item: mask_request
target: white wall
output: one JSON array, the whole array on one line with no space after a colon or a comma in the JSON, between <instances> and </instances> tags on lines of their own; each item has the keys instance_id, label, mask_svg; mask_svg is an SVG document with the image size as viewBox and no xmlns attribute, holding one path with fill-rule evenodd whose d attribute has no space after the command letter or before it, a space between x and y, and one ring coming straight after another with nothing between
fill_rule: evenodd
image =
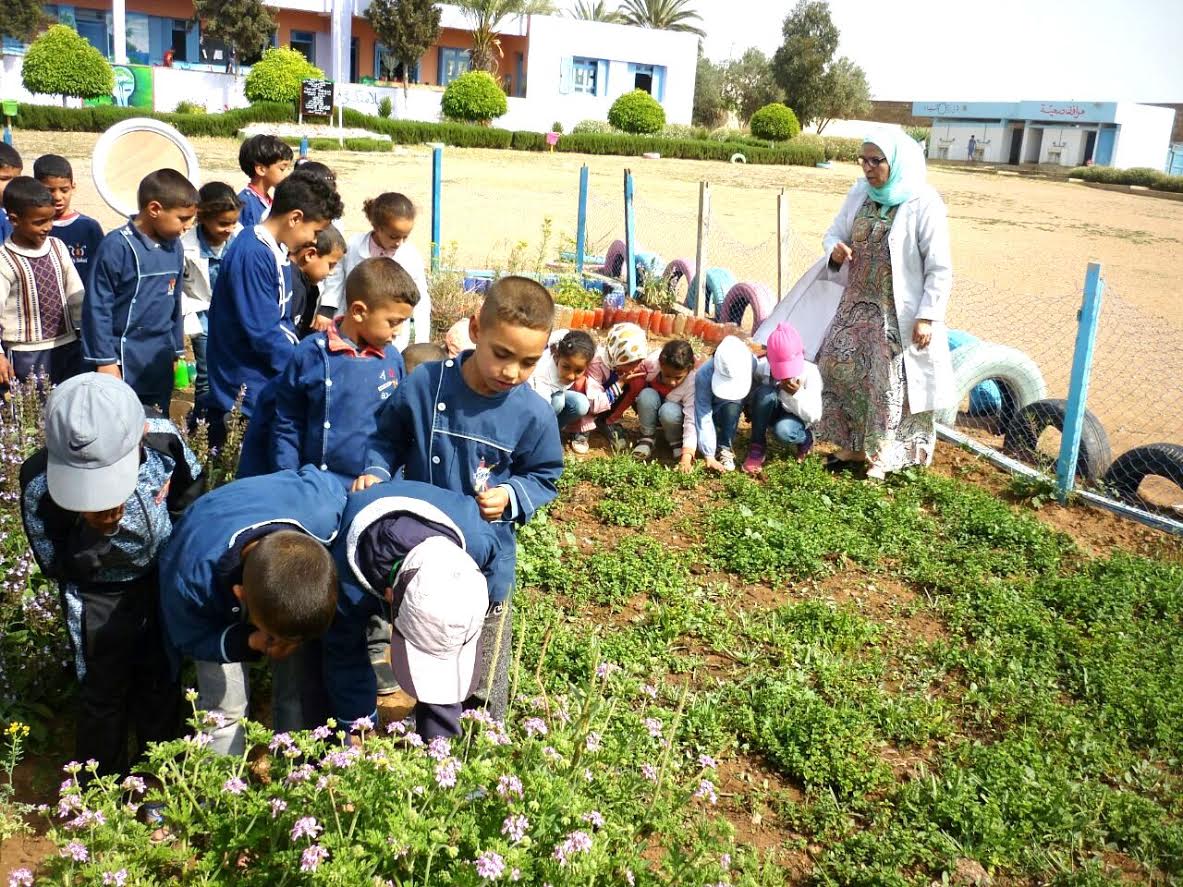
<instances>
[{"instance_id":1,"label":"white wall","mask_svg":"<svg viewBox=\"0 0 1183 887\"><path fill-rule=\"evenodd\" d=\"M1084 162L1083 153L1088 133L1097 129L1094 125L1086 128L1047 126L1044 131L1040 161L1042 163L1053 163L1052 155L1059 151L1060 158L1058 165L1068 167L1082 166Z\"/></svg>"},{"instance_id":2,"label":"white wall","mask_svg":"<svg viewBox=\"0 0 1183 887\"><path fill-rule=\"evenodd\" d=\"M30 93L23 86L21 77L24 55L20 54L0 54L0 97L24 103L62 106L62 97ZM79 99L67 99L67 107L81 107L83 102ZM19 117L15 124L19 127Z\"/></svg>"},{"instance_id":3,"label":"white wall","mask_svg":"<svg viewBox=\"0 0 1183 887\"><path fill-rule=\"evenodd\" d=\"M935 159L941 156L940 148L948 147L947 160L968 161L968 146L971 135L976 138L975 148L981 151L982 162L1001 163L1006 159L1003 155L1008 146L1007 130L999 123L938 121L931 129L929 148L929 157Z\"/></svg>"},{"instance_id":4,"label":"white wall","mask_svg":"<svg viewBox=\"0 0 1183 887\"><path fill-rule=\"evenodd\" d=\"M219 73L156 67L154 71L154 110L161 113L174 111L181 100L202 104L208 112L218 112L232 108L244 107L248 104L244 92L245 77Z\"/></svg>"},{"instance_id":5,"label":"white wall","mask_svg":"<svg viewBox=\"0 0 1183 887\"><path fill-rule=\"evenodd\" d=\"M1120 128L1117 135L1112 166L1117 168L1146 167L1158 170L1163 169L1170 143L1175 116L1173 109L1119 102L1115 116Z\"/></svg>"}]
</instances>

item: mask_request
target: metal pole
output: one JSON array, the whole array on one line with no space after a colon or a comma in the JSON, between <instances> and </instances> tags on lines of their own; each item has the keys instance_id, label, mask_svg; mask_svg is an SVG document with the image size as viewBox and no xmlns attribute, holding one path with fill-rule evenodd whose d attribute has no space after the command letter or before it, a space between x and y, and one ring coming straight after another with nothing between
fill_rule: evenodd
<instances>
[{"instance_id":1,"label":"metal pole","mask_svg":"<svg viewBox=\"0 0 1183 887\"><path fill-rule=\"evenodd\" d=\"M637 284L636 275L635 252L636 248L635 237L634 186L631 170L625 169L624 174L625 232L625 294L630 298L635 296Z\"/></svg>"},{"instance_id":2,"label":"metal pole","mask_svg":"<svg viewBox=\"0 0 1183 887\"><path fill-rule=\"evenodd\" d=\"M706 293L707 253L710 218L710 186L706 181L700 182L696 261L697 274L692 282L691 303L694 307L695 316L701 318L706 316Z\"/></svg>"},{"instance_id":3,"label":"metal pole","mask_svg":"<svg viewBox=\"0 0 1183 887\"><path fill-rule=\"evenodd\" d=\"M433 149L432 174L432 251L431 264L433 273L438 273L440 268L442 210L442 170L443 150L440 146Z\"/></svg>"},{"instance_id":4,"label":"metal pole","mask_svg":"<svg viewBox=\"0 0 1183 887\"><path fill-rule=\"evenodd\" d=\"M580 174L576 246L576 273L582 277L584 270L586 247L586 227L589 184L589 168L585 163L581 168Z\"/></svg>"},{"instance_id":5,"label":"metal pole","mask_svg":"<svg viewBox=\"0 0 1183 887\"><path fill-rule=\"evenodd\" d=\"M1102 266L1097 261L1089 264L1084 287L1083 304L1078 316L1079 320L1059 457L1057 464L1057 488L1060 500L1065 501L1074 484L1083 422L1086 408L1098 322L1104 291L1104 282L1101 276Z\"/></svg>"},{"instance_id":6,"label":"metal pole","mask_svg":"<svg viewBox=\"0 0 1183 887\"><path fill-rule=\"evenodd\" d=\"M777 199L778 260L777 265L777 300L783 299L787 291L789 280L791 255L790 240L790 210L789 199L786 192L783 188L779 193Z\"/></svg>"}]
</instances>

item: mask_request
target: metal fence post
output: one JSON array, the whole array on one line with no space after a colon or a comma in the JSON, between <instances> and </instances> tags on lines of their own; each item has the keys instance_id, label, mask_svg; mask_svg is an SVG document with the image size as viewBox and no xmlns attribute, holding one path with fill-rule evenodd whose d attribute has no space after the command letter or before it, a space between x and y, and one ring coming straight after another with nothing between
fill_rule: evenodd
<instances>
[{"instance_id":1,"label":"metal fence post","mask_svg":"<svg viewBox=\"0 0 1183 887\"><path fill-rule=\"evenodd\" d=\"M586 249L586 230L589 183L589 167L584 163L580 171L576 247L576 272L581 278L584 272Z\"/></svg>"},{"instance_id":2,"label":"metal fence post","mask_svg":"<svg viewBox=\"0 0 1183 887\"><path fill-rule=\"evenodd\" d=\"M706 297L708 289L706 284L707 264L707 255L711 208L710 187L708 182L700 182L696 256L696 274L691 283L690 302L695 306L694 311L695 316L701 318L706 316Z\"/></svg>"},{"instance_id":3,"label":"metal fence post","mask_svg":"<svg viewBox=\"0 0 1183 887\"><path fill-rule=\"evenodd\" d=\"M1095 343L1104 289L1101 263L1093 262L1088 266L1078 327L1059 457L1057 464L1057 490L1061 502L1065 501L1074 484L1083 422L1086 409Z\"/></svg>"},{"instance_id":4,"label":"metal fence post","mask_svg":"<svg viewBox=\"0 0 1183 887\"><path fill-rule=\"evenodd\" d=\"M432 172L432 228L431 265L433 273L438 273L440 269L442 216L442 170L443 150L440 146L433 149Z\"/></svg>"},{"instance_id":5,"label":"metal fence post","mask_svg":"<svg viewBox=\"0 0 1183 887\"><path fill-rule=\"evenodd\" d=\"M636 291L637 281L635 255L636 247L635 236L634 183L631 170L625 169L624 175L625 233L625 292L627 297L634 298Z\"/></svg>"}]
</instances>

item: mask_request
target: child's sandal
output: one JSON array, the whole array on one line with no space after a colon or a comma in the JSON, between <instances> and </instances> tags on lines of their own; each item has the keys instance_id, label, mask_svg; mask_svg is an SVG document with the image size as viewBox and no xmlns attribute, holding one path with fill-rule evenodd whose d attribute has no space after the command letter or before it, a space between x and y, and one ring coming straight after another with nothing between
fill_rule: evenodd
<instances>
[{"instance_id":1,"label":"child's sandal","mask_svg":"<svg viewBox=\"0 0 1183 887\"><path fill-rule=\"evenodd\" d=\"M651 458L655 445L655 440L651 437L643 437L637 442L632 451L632 455L636 458L642 460L647 460Z\"/></svg>"}]
</instances>

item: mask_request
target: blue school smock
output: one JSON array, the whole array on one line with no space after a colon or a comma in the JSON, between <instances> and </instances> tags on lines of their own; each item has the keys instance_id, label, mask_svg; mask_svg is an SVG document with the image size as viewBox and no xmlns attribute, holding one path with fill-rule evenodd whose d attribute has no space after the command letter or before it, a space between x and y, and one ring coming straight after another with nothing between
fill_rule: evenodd
<instances>
[{"instance_id":1,"label":"blue school smock","mask_svg":"<svg viewBox=\"0 0 1183 887\"><path fill-rule=\"evenodd\" d=\"M7 240L13 229L10 221L5 210L0 206L0 242ZM85 281L85 277L82 279Z\"/></svg>"},{"instance_id":2,"label":"blue school smock","mask_svg":"<svg viewBox=\"0 0 1183 887\"><path fill-rule=\"evenodd\" d=\"M238 194L242 205L240 211L239 222L244 230L248 230L261 222L270 209L270 204L266 202L249 185Z\"/></svg>"},{"instance_id":3,"label":"blue school smock","mask_svg":"<svg viewBox=\"0 0 1183 887\"><path fill-rule=\"evenodd\" d=\"M160 590L162 621L168 653L175 672L183 658L224 663L257 658L248 646L249 635L255 630L226 577L227 565L237 568L244 543L274 530L299 530L328 546L335 536L345 504L346 494L339 484L312 468L235 481L209 492L194 503L174 527L172 537L160 554Z\"/></svg>"},{"instance_id":4,"label":"blue school smock","mask_svg":"<svg viewBox=\"0 0 1183 887\"><path fill-rule=\"evenodd\" d=\"M407 377L379 414L377 429L370 442L365 473L389 480L402 467L406 479L428 483L472 497L479 491L505 485L511 500L502 519L492 524L501 533L507 560L515 556L513 534L515 526L527 522L536 510L555 498L563 466L563 452L552 407L526 385L518 385L506 393L489 396L477 395L461 377L461 364L473 355L466 351L461 357L422 365ZM503 602L512 591L512 568L508 580L490 585L490 600Z\"/></svg>"},{"instance_id":5,"label":"blue school smock","mask_svg":"<svg viewBox=\"0 0 1183 887\"><path fill-rule=\"evenodd\" d=\"M498 574L507 568L512 582L512 560L507 558L498 533L481 517L474 498L424 483L398 480L372 486L366 491L350 495L332 551L337 564L340 586L336 617L322 641L324 682L334 717L344 725L374 713L376 701L376 679L367 649L366 630L371 615L390 616L383 588L372 588L359 566L357 558L358 543L364 531L380 519L404 513L420 518L439 531L430 535L448 535L469 554L493 587Z\"/></svg>"},{"instance_id":6,"label":"blue school smock","mask_svg":"<svg viewBox=\"0 0 1183 887\"><path fill-rule=\"evenodd\" d=\"M368 443L377 426L377 416L384 402L394 394L404 375L404 360L392 343L383 349L360 348L339 335L335 326L302 340L282 376L270 384L258 403L251 424L270 426L262 435L268 444L260 449L258 437L241 462L251 474L260 473L260 456L271 456L266 470L294 469L308 464L340 477L349 487L365 469Z\"/></svg>"},{"instance_id":7,"label":"blue school smock","mask_svg":"<svg viewBox=\"0 0 1183 887\"><path fill-rule=\"evenodd\" d=\"M246 386L243 414L251 418L256 400L266 384L280 375L291 358L298 340L291 313L291 268L286 252L262 225L238 234L224 254L208 313L207 364L211 391L205 405L224 412L231 411L242 386Z\"/></svg>"},{"instance_id":8,"label":"blue school smock","mask_svg":"<svg viewBox=\"0 0 1183 887\"><path fill-rule=\"evenodd\" d=\"M84 362L92 369L119 364L125 382L133 388L144 404L159 407L166 413L173 389L175 359L185 356L181 306L181 287L185 256L179 238L159 243L141 232L132 221L104 237L91 264L82 309L82 345Z\"/></svg>"},{"instance_id":9,"label":"blue school smock","mask_svg":"<svg viewBox=\"0 0 1183 887\"><path fill-rule=\"evenodd\" d=\"M96 220L83 214L77 214L67 220L54 220L52 235L66 244L71 259L80 278L84 283L88 280L90 266L104 237L103 229Z\"/></svg>"}]
</instances>

